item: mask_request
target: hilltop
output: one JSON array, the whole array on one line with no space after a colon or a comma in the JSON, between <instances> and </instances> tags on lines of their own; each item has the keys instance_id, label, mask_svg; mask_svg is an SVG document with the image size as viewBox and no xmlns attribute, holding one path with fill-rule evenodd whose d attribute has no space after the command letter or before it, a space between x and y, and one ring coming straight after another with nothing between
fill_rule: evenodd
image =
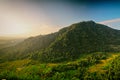
<instances>
[{"instance_id":1,"label":"hilltop","mask_svg":"<svg viewBox=\"0 0 120 80\"><path fill-rule=\"evenodd\" d=\"M15 80L57 80L87 80L93 80L109 80L118 80L120 77L119 78L120 57L120 31L109 27L108 26L96 23L93 21L85 21L77 23L76 23L69 26L61 29L57 32L46 35L39 35L34 37L30 37L20 42L15 45L4 48L0 50L0 79Z\"/></svg>"},{"instance_id":2,"label":"hilltop","mask_svg":"<svg viewBox=\"0 0 120 80\"><path fill-rule=\"evenodd\" d=\"M81 54L87 53L100 52L118 52L120 49L120 31L115 29L113 29L105 25L100 24L96 23L93 21L85 21L77 23L76 23L69 26L61 29L57 32L46 35L40 35L35 37L31 37L25 40L14 46L6 48L0 50L2 58L4 59L11 60L21 59L28 58L36 59L42 62L57 62L68 61L73 60L79 58Z\"/></svg>"}]
</instances>

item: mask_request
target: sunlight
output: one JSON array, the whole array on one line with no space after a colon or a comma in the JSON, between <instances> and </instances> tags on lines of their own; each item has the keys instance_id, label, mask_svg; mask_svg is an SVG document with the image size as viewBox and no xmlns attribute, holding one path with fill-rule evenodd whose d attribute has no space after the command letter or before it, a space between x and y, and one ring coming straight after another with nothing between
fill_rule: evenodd
<instances>
[{"instance_id":1,"label":"sunlight","mask_svg":"<svg viewBox=\"0 0 120 80\"><path fill-rule=\"evenodd\" d=\"M8 16L4 16L2 23L2 26L0 28L2 31L0 32L1 34L10 35L21 35L26 34L30 32L30 26L27 24L28 23L18 17L7 15Z\"/></svg>"},{"instance_id":2,"label":"sunlight","mask_svg":"<svg viewBox=\"0 0 120 80\"><path fill-rule=\"evenodd\" d=\"M23 34L28 32L28 30L25 25L26 24L19 24L15 23L17 24L12 24L11 26L10 33L13 34Z\"/></svg>"},{"instance_id":3,"label":"sunlight","mask_svg":"<svg viewBox=\"0 0 120 80\"><path fill-rule=\"evenodd\" d=\"M11 22L6 24L10 26L8 27L7 27L5 31L6 31L7 34L15 34L15 35L19 34L23 34L29 32L29 29L27 29L27 25L23 24L19 22L13 22L15 23Z\"/></svg>"}]
</instances>

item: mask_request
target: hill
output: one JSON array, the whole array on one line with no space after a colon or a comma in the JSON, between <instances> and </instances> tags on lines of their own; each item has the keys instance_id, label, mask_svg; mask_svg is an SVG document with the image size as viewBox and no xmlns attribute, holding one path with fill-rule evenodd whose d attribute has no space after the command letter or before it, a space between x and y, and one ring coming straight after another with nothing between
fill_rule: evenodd
<instances>
[{"instance_id":1,"label":"hill","mask_svg":"<svg viewBox=\"0 0 120 80\"><path fill-rule=\"evenodd\" d=\"M0 35L0 49L2 49L8 47L13 46L23 41L25 39L23 38L17 38L13 37L15 38L7 37L1 37Z\"/></svg>"},{"instance_id":2,"label":"hill","mask_svg":"<svg viewBox=\"0 0 120 80\"><path fill-rule=\"evenodd\" d=\"M55 33L50 34L46 35L40 35L35 37L31 37L11 47L5 48L0 50L0 79L15 80L57 80L108 80L116 80L120 79L120 72L119 74L120 68L120 52L119 54L120 48L120 31L116 30L104 25L96 23L92 21L83 21L85 22L76 23L62 29Z\"/></svg>"},{"instance_id":3,"label":"hill","mask_svg":"<svg viewBox=\"0 0 120 80\"><path fill-rule=\"evenodd\" d=\"M28 55L32 52L36 51L40 51L42 49L47 48L45 47L50 46L48 45L54 41L56 36L57 36L57 33L53 33L55 34L41 35L34 37L30 37L19 43L11 47L4 48L0 50L0 54L5 61L5 59L8 60L13 60L20 59L28 57Z\"/></svg>"},{"instance_id":4,"label":"hill","mask_svg":"<svg viewBox=\"0 0 120 80\"><path fill-rule=\"evenodd\" d=\"M120 50L120 31L118 30L116 30L104 25L96 23L93 21L84 21L82 22L76 23L62 29L55 33L50 34L46 35L40 35L35 37L31 37L16 45L12 47L7 48L0 50L3 59L12 60L27 58L36 59L41 61L42 62L57 62L73 60L79 58L81 54L87 53L100 52L116 52Z\"/></svg>"},{"instance_id":5,"label":"hill","mask_svg":"<svg viewBox=\"0 0 120 80\"><path fill-rule=\"evenodd\" d=\"M81 54L87 53L100 52L114 52L119 51L120 39L120 31L118 30L113 29L107 26L100 24L98 24L92 21L84 21L79 23L73 24L65 29L66 31L59 35L58 36L54 42L45 50L43 52L39 52L38 54L40 61L45 62L59 62L69 60L67 61L77 59L80 55ZM63 28L62 30L64 30Z\"/></svg>"},{"instance_id":6,"label":"hill","mask_svg":"<svg viewBox=\"0 0 120 80\"><path fill-rule=\"evenodd\" d=\"M4 63L0 63L0 79L13 80L118 80L120 78L119 74L120 68L119 70L120 64L120 53L92 53L90 54L85 54L80 58L77 60L69 62L61 63L40 63L40 62L28 59L19 60L13 61L9 61ZM111 57L114 55L116 55L116 57ZM98 66L98 68L95 67ZM102 62L105 61L104 63Z\"/></svg>"}]
</instances>

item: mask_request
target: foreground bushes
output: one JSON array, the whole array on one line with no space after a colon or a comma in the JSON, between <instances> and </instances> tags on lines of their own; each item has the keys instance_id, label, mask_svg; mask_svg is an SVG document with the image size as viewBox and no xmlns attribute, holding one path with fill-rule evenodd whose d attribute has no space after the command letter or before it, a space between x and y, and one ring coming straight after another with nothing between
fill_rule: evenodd
<instances>
[{"instance_id":1,"label":"foreground bushes","mask_svg":"<svg viewBox=\"0 0 120 80\"><path fill-rule=\"evenodd\" d=\"M106 59L108 55L104 53L105 54L101 53L96 53L92 54L83 59L72 62L66 63L62 63L52 66L47 65L49 64L35 64L33 65L32 63L23 67L20 71L19 71L13 67L14 68L9 70L5 70L1 72L0 73L0 79L15 80L84 80L88 79L89 80L89 79L96 80L108 80L108 79L110 80L119 79L120 77L119 78L120 72L119 74L120 68L119 69L120 65L120 56L115 58L115 59L110 62L109 65L105 66L108 68L106 68L104 73L94 72L90 72L89 73L88 68L91 66L99 63L101 59Z\"/></svg>"}]
</instances>

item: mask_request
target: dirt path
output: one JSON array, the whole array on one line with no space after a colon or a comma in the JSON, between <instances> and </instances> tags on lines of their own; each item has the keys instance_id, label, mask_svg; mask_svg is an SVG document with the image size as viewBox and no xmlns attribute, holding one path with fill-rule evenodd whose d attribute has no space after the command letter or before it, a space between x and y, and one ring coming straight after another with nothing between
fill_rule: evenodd
<instances>
[{"instance_id":1,"label":"dirt path","mask_svg":"<svg viewBox=\"0 0 120 80\"><path fill-rule=\"evenodd\" d=\"M106 71L102 69L103 67L104 66L111 60L115 58L115 57L119 55L117 54L112 54L112 56L104 60L101 60L100 63L90 67L89 70L89 72L104 72Z\"/></svg>"}]
</instances>

